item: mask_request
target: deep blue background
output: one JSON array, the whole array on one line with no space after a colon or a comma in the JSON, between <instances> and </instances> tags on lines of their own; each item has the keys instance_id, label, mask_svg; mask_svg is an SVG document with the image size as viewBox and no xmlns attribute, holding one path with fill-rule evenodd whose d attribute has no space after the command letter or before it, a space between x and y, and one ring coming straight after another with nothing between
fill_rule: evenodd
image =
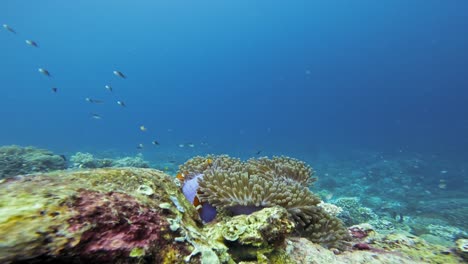
<instances>
[{"instance_id":1,"label":"deep blue background","mask_svg":"<svg viewBox=\"0 0 468 264\"><path fill-rule=\"evenodd\" d=\"M468 138L468 21L466 17L468 0L438 1L427 0L295 1L183 1L177 0L155 1L91 0L69 1L20 1L6 0L0 10L0 23L8 24L17 31L16 35L2 29L0 33L0 144L34 145L60 151L100 150L113 149L120 151L136 152L135 146L141 142L148 146L153 139L161 141L161 148L146 151L175 151L180 143L194 142L199 150L201 141L209 143L206 152L251 153L261 149L268 153L281 153L295 156L321 149L359 148L430 151L467 158ZM54 77L50 80L36 71L39 66L48 69ZM101 105L92 105L85 101L86 96L106 101ZM25 45L24 39L34 39L40 46L39 50ZM117 68L129 77L122 81L111 73ZM92 120L89 113L100 113L102 120ZM116 104L116 100L123 100L128 106L125 110ZM112 94L103 88L110 83L115 90ZM140 132L139 125L146 125L148 132ZM57 95L51 92L52 85L59 88Z\"/></svg>"}]
</instances>

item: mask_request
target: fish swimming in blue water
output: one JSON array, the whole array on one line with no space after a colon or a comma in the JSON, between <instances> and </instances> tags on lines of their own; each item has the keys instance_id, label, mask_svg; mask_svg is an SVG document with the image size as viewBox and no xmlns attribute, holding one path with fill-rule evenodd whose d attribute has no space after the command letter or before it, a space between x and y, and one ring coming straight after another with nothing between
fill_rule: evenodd
<instances>
[{"instance_id":1,"label":"fish swimming in blue water","mask_svg":"<svg viewBox=\"0 0 468 264\"><path fill-rule=\"evenodd\" d=\"M120 101L117 101L117 104L123 107L126 107L126 104L122 101L118 100Z\"/></svg>"},{"instance_id":2,"label":"fish swimming in blue water","mask_svg":"<svg viewBox=\"0 0 468 264\"><path fill-rule=\"evenodd\" d=\"M55 93L58 91L58 88L54 87L50 89Z\"/></svg>"},{"instance_id":3,"label":"fish swimming in blue water","mask_svg":"<svg viewBox=\"0 0 468 264\"><path fill-rule=\"evenodd\" d=\"M87 100L85 101L92 103L103 103L103 101L102 100L94 99L88 97L84 99Z\"/></svg>"},{"instance_id":4,"label":"fish swimming in blue water","mask_svg":"<svg viewBox=\"0 0 468 264\"><path fill-rule=\"evenodd\" d=\"M44 75L48 77L52 77L52 76L49 71L43 68L38 68L38 72L39 72Z\"/></svg>"},{"instance_id":5,"label":"fish swimming in blue water","mask_svg":"<svg viewBox=\"0 0 468 264\"><path fill-rule=\"evenodd\" d=\"M35 41L29 40L24 41L27 43L25 44L27 44L34 47L38 48L39 46L38 45Z\"/></svg>"},{"instance_id":6,"label":"fish swimming in blue water","mask_svg":"<svg viewBox=\"0 0 468 264\"><path fill-rule=\"evenodd\" d=\"M121 72L116 70L112 72L114 73L113 74L124 79L126 79L126 76Z\"/></svg>"},{"instance_id":7,"label":"fish swimming in blue water","mask_svg":"<svg viewBox=\"0 0 468 264\"><path fill-rule=\"evenodd\" d=\"M4 28L8 31L12 33L16 34L16 31L8 25L7 24L3 24L3 28Z\"/></svg>"},{"instance_id":8,"label":"fish swimming in blue water","mask_svg":"<svg viewBox=\"0 0 468 264\"><path fill-rule=\"evenodd\" d=\"M105 89L111 92L113 91L113 88L109 85L105 85Z\"/></svg>"},{"instance_id":9,"label":"fish swimming in blue water","mask_svg":"<svg viewBox=\"0 0 468 264\"><path fill-rule=\"evenodd\" d=\"M91 115L92 120L93 119L99 120L103 118L98 114L94 113L93 113Z\"/></svg>"}]
</instances>

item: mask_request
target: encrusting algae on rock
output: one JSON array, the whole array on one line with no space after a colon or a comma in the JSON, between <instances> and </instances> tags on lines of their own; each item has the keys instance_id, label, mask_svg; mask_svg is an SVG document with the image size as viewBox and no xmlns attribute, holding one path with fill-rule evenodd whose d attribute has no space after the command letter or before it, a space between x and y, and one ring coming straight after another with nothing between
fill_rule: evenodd
<instances>
[{"instance_id":1,"label":"encrusting algae on rock","mask_svg":"<svg viewBox=\"0 0 468 264\"><path fill-rule=\"evenodd\" d=\"M83 263L94 261L101 263L160 263L170 255L182 259L191 253L194 249L190 243L175 243L173 239L181 234L170 229L168 218L179 218L182 225L186 224L196 229L197 223L193 220L196 213L193 207L185 201L171 177L159 171L148 169L125 168L123 169L100 169L80 171L65 171L12 178L0 183L0 263L12 263L30 259L44 261L50 260ZM170 196L178 197L180 205L184 207L185 213L180 213L171 203ZM158 206L163 203L171 204L167 210ZM145 185L145 191L141 193L141 185ZM154 192L150 194L149 187ZM193 260L198 260L196 255Z\"/></svg>"}]
</instances>

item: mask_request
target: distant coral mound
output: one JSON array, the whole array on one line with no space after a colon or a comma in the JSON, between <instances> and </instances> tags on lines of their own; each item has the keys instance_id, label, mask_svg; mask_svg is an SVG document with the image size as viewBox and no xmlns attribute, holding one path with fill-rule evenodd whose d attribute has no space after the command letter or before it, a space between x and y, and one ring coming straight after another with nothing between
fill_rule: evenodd
<instances>
[{"instance_id":1,"label":"distant coral mound","mask_svg":"<svg viewBox=\"0 0 468 264\"><path fill-rule=\"evenodd\" d=\"M0 179L3 178L32 173L43 172L66 169L67 165L64 157L53 153L50 151L33 147L24 147L13 145L7 146L0 147Z\"/></svg>"},{"instance_id":2,"label":"distant coral mound","mask_svg":"<svg viewBox=\"0 0 468 264\"><path fill-rule=\"evenodd\" d=\"M78 152L72 155L70 159L72 168L96 168L119 167L125 167L146 168L150 168L149 163L143 159L142 155L138 155L134 157L125 157L117 159L103 158L96 158L93 154L85 152Z\"/></svg>"}]
</instances>

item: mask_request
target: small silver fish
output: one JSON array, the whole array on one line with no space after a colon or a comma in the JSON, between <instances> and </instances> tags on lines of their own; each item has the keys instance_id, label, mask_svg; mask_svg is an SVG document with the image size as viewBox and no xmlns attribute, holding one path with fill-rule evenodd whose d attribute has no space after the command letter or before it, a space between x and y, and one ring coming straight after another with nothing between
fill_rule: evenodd
<instances>
[{"instance_id":1,"label":"small silver fish","mask_svg":"<svg viewBox=\"0 0 468 264\"><path fill-rule=\"evenodd\" d=\"M140 143L140 144L137 145L137 149L143 149L144 147L144 145Z\"/></svg>"},{"instance_id":2,"label":"small silver fish","mask_svg":"<svg viewBox=\"0 0 468 264\"><path fill-rule=\"evenodd\" d=\"M113 74L124 79L126 79L126 76L121 72L116 70L112 72L114 73Z\"/></svg>"},{"instance_id":3,"label":"small silver fish","mask_svg":"<svg viewBox=\"0 0 468 264\"><path fill-rule=\"evenodd\" d=\"M112 87L109 85L105 85L105 89L106 89L111 92L113 91Z\"/></svg>"},{"instance_id":4,"label":"small silver fish","mask_svg":"<svg viewBox=\"0 0 468 264\"><path fill-rule=\"evenodd\" d=\"M103 103L103 101L102 100L94 99L88 97L84 99L86 100L86 101L90 103Z\"/></svg>"},{"instance_id":5,"label":"small silver fish","mask_svg":"<svg viewBox=\"0 0 468 264\"><path fill-rule=\"evenodd\" d=\"M117 104L123 107L126 107L125 103L122 101L117 101Z\"/></svg>"},{"instance_id":6,"label":"small silver fish","mask_svg":"<svg viewBox=\"0 0 468 264\"><path fill-rule=\"evenodd\" d=\"M38 71L44 75L48 77L52 77L48 70L47 70L43 68L38 68Z\"/></svg>"},{"instance_id":7,"label":"small silver fish","mask_svg":"<svg viewBox=\"0 0 468 264\"><path fill-rule=\"evenodd\" d=\"M7 24L3 24L3 28L4 28L8 31L12 33L16 34L16 31L8 25Z\"/></svg>"},{"instance_id":8,"label":"small silver fish","mask_svg":"<svg viewBox=\"0 0 468 264\"><path fill-rule=\"evenodd\" d=\"M92 113L91 116L92 118L98 120L102 119L102 117L98 114Z\"/></svg>"},{"instance_id":9,"label":"small silver fish","mask_svg":"<svg viewBox=\"0 0 468 264\"><path fill-rule=\"evenodd\" d=\"M27 43L25 44L27 44L34 47L38 48L39 46L38 45L35 41L29 40L24 41Z\"/></svg>"}]
</instances>

